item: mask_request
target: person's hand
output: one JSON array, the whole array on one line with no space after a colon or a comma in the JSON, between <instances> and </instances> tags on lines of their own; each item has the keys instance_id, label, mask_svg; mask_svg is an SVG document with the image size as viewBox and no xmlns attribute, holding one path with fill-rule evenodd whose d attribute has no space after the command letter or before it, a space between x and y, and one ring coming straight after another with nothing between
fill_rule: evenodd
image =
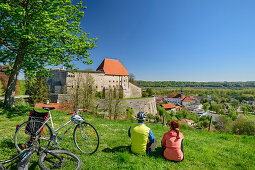
<instances>
[{"instance_id":1,"label":"person's hand","mask_svg":"<svg viewBox=\"0 0 255 170\"><path fill-rule=\"evenodd\" d=\"M138 118L133 115L131 116L135 119L136 119Z\"/></svg>"}]
</instances>

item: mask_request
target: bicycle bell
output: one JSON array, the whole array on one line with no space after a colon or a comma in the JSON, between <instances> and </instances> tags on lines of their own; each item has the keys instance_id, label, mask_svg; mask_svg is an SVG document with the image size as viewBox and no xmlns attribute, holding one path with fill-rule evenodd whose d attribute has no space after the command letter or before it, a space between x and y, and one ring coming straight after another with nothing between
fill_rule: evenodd
<instances>
[{"instance_id":1,"label":"bicycle bell","mask_svg":"<svg viewBox=\"0 0 255 170\"><path fill-rule=\"evenodd\" d=\"M80 124L84 122L84 119L82 115L76 114L71 117L71 121L77 124Z\"/></svg>"}]
</instances>

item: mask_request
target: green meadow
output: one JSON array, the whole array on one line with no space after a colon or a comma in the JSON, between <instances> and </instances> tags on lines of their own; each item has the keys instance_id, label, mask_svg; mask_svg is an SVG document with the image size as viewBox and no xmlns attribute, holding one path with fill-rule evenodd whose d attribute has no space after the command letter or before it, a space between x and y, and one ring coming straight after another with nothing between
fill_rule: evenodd
<instances>
[{"instance_id":1,"label":"green meadow","mask_svg":"<svg viewBox=\"0 0 255 170\"><path fill-rule=\"evenodd\" d=\"M158 143L157 148L148 156L142 156L134 154L130 152L130 145L131 141L127 134L128 129L132 123L120 120L110 120L99 118L83 113L85 120L95 126L100 136L100 145L98 151L90 156L82 154L76 147L73 140L73 130L69 131L62 139L59 149L67 150L73 152L81 158L83 163L83 169L255 169L255 137L253 136L222 134L215 132L209 132L204 130L186 129L181 128L180 130L184 135L184 161L180 162L174 162L168 161L163 158L160 144L163 134L170 129L166 126L164 127L160 124L155 124L145 123L151 128ZM8 159L15 155L17 152L14 145L14 136L16 125L21 123L27 120L30 108L26 107L18 107L14 109L8 110L0 108L0 161ZM69 121L71 116L66 114L66 112L52 111L55 128L60 127L63 123ZM38 155L34 154L30 163L30 169L40 169L37 163ZM17 161L10 165L9 163L11 169L16 169ZM63 129L60 133L64 131Z\"/></svg>"}]
</instances>

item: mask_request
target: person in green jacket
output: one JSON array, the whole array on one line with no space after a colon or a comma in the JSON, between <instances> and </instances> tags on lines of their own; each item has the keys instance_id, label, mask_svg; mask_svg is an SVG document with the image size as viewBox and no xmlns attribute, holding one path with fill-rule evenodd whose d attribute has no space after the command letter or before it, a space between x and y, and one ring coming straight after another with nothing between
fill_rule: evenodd
<instances>
[{"instance_id":1,"label":"person in green jacket","mask_svg":"<svg viewBox=\"0 0 255 170\"><path fill-rule=\"evenodd\" d=\"M128 131L128 135L131 139L131 151L135 153L143 155L147 155L156 147L157 143L151 129L144 124L146 118L146 114L144 112L140 112L137 114L138 124L135 126L130 127Z\"/></svg>"}]
</instances>

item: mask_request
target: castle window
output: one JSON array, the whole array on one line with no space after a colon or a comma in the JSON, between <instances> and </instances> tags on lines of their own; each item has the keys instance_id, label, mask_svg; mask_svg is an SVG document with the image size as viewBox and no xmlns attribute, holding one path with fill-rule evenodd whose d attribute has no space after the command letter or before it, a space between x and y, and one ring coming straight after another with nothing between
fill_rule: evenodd
<instances>
[{"instance_id":1,"label":"castle window","mask_svg":"<svg viewBox=\"0 0 255 170\"><path fill-rule=\"evenodd\" d=\"M114 83L114 80L113 81Z\"/></svg>"},{"instance_id":2,"label":"castle window","mask_svg":"<svg viewBox=\"0 0 255 170\"><path fill-rule=\"evenodd\" d=\"M119 82L117 81L116 81L117 83Z\"/></svg>"},{"instance_id":3,"label":"castle window","mask_svg":"<svg viewBox=\"0 0 255 170\"><path fill-rule=\"evenodd\" d=\"M109 79L109 84L111 82Z\"/></svg>"}]
</instances>

